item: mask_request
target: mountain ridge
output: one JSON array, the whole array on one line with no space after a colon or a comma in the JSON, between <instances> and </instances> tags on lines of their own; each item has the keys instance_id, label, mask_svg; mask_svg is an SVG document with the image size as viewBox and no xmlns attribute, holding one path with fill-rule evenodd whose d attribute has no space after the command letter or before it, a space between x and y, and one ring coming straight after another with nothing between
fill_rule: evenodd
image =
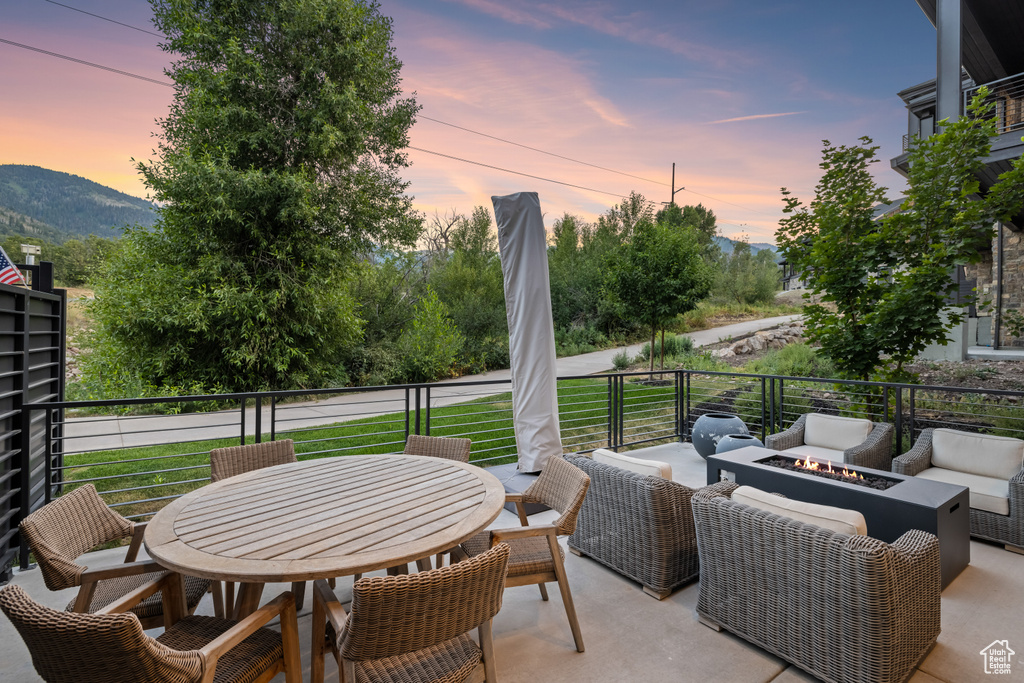
<instances>
[{"instance_id":1,"label":"mountain ridge","mask_svg":"<svg viewBox=\"0 0 1024 683\"><path fill-rule=\"evenodd\" d=\"M148 227L155 223L157 216L154 204L146 200L131 196L80 176L30 165L4 164L0 166L0 230L61 242L72 237L83 237L91 234L107 238L120 236L125 225L138 224Z\"/></svg>"}]
</instances>

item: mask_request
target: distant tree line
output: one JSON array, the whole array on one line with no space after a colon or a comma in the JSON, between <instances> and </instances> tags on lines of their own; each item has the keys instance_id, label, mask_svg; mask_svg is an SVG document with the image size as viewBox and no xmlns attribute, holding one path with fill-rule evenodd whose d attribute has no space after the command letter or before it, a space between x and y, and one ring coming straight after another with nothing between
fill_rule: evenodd
<instances>
[{"instance_id":1,"label":"distant tree line","mask_svg":"<svg viewBox=\"0 0 1024 683\"><path fill-rule=\"evenodd\" d=\"M49 261L53 263L56 285L60 287L83 287L88 285L117 247L119 241L90 235L81 239L73 238L57 243L23 235L0 235L0 244L11 259L16 263L25 263L25 257L21 250L21 245L26 244L38 245L42 250L36 261Z\"/></svg>"}]
</instances>

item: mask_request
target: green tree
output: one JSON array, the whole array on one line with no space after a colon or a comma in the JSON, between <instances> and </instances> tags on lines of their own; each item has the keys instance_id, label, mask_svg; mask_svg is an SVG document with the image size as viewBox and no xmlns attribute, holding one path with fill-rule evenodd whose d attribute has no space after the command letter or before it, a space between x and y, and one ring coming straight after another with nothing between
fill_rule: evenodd
<instances>
[{"instance_id":1,"label":"green tree","mask_svg":"<svg viewBox=\"0 0 1024 683\"><path fill-rule=\"evenodd\" d=\"M778 268L775 262L773 252L767 249L759 251L755 254L748 243L741 241L735 243L733 253L720 255L713 291L713 299L725 302L737 302L743 304L767 304L773 301L780 284Z\"/></svg>"},{"instance_id":2,"label":"green tree","mask_svg":"<svg viewBox=\"0 0 1024 683\"><path fill-rule=\"evenodd\" d=\"M659 210L655 216L655 221L679 228L686 227L694 229L702 245L713 245L713 240L718 231L716 217L713 211L704 207L700 204L693 206L688 205L681 207L675 203L671 203L663 209Z\"/></svg>"},{"instance_id":3,"label":"green tree","mask_svg":"<svg viewBox=\"0 0 1024 683\"><path fill-rule=\"evenodd\" d=\"M976 173L983 167L995 132L990 106L981 103L987 92L983 88L970 106L968 115L944 124L941 134L912 142L906 199L899 213L874 221L873 208L884 200L884 188L878 187L868 171L878 149L865 137L860 145L835 147L826 141L821 166L824 172L809 208L783 189L788 217L782 220L776 238L782 250L825 304L804 307L808 338L818 343L845 378L868 379L880 371L882 379L908 380L905 368L929 343L946 343L948 329L961 322L962 314L953 310L944 322L940 314L957 285L949 276L955 266L977 261L990 244L993 223L1019 213L1024 202L1024 163L1020 158L981 199Z\"/></svg>"},{"instance_id":4,"label":"green tree","mask_svg":"<svg viewBox=\"0 0 1024 683\"><path fill-rule=\"evenodd\" d=\"M630 240L622 249L608 275L607 286L612 296L622 303L635 318L648 326L651 332L651 350L655 348L656 333L672 318L695 308L707 295L711 287L712 271L701 255L702 247L695 230L642 220L634 226ZM651 356L651 371L654 370L654 352Z\"/></svg>"},{"instance_id":5,"label":"green tree","mask_svg":"<svg viewBox=\"0 0 1024 683\"><path fill-rule=\"evenodd\" d=\"M469 219L461 216L451 232L452 254L442 263L431 267L429 283L447 310L447 314L465 339L462 348L465 368L475 372L508 366L508 334L502 275L495 233L489 210L484 206L475 207Z\"/></svg>"},{"instance_id":6,"label":"green tree","mask_svg":"<svg viewBox=\"0 0 1024 683\"><path fill-rule=\"evenodd\" d=\"M97 292L94 310L104 343L99 346L126 372L158 385L177 385L189 379L235 391L319 386L339 381L344 351L359 340L359 322L343 276L355 256L415 242L421 227L398 173L408 163L404 151L418 105L401 94L398 62L391 44L391 23L371 0L151 0L157 28L168 38L161 47L174 58L168 73L175 82L175 97L162 129L158 160L137 165L162 209L155 230L131 229Z\"/></svg>"}]
</instances>

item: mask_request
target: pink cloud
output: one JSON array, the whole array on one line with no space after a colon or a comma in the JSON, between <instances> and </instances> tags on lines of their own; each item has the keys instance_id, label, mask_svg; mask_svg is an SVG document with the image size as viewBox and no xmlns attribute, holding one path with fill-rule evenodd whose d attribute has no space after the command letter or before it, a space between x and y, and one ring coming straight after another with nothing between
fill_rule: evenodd
<instances>
[{"instance_id":1,"label":"pink cloud","mask_svg":"<svg viewBox=\"0 0 1024 683\"><path fill-rule=\"evenodd\" d=\"M708 122L708 125L715 125L725 123L739 122L764 119L792 116L807 113L803 111L796 112L788 112L765 114L750 115L719 120Z\"/></svg>"},{"instance_id":2,"label":"pink cloud","mask_svg":"<svg viewBox=\"0 0 1024 683\"><path fill-rule=\"evenodd\" d=\"M456 2L511 23L529 26L539 29L547 29L552 28L550 24L537 18L533 13L526 11L521 11L510 6L509 2L497 2L493 0L447 0L451 2Z\"/></svg>"}]
</instances>

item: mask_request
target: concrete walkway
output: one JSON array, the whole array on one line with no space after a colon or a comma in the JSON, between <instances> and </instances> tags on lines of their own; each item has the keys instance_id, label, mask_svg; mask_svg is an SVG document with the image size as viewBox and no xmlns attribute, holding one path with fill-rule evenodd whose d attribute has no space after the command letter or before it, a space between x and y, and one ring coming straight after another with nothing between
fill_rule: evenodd
<instances>
[{"instance_id":1,"label":"concrete walkway","mask_svg":"<svg viewBox=\"0 0 1024 683\"><path fill-rule=\"evenodd\" d=\"M66 452L80 452L222 438L237 438L241 435L240 410L205 413L149 416L98 416L68 419L65 428ZM290 404L278 410L277 427L283 430L313 427L363 418L367 419L405 410L406 390L389 388L376 391L346 393L322 400ZM431 389L430 408L441 407L510 391L510 370L505 369L438 382ZM790 315L738 323L691 333L696 348L730 338L734 339L798 319L800 315ZM615 348L570 357L558 358L556 362L558 376L565 377L595 374L610 371L614 367L613 358L624 349ZM255 408L248 408L245 418L245 433L255 434ZM268 431L271 420L270 407L264 407L261 417L263 431ZM634 358L642 349L643 343L625 347L626 354ZM478 381L495 382L494 386L466 385Z\"/></svg>"}]
</instances>

